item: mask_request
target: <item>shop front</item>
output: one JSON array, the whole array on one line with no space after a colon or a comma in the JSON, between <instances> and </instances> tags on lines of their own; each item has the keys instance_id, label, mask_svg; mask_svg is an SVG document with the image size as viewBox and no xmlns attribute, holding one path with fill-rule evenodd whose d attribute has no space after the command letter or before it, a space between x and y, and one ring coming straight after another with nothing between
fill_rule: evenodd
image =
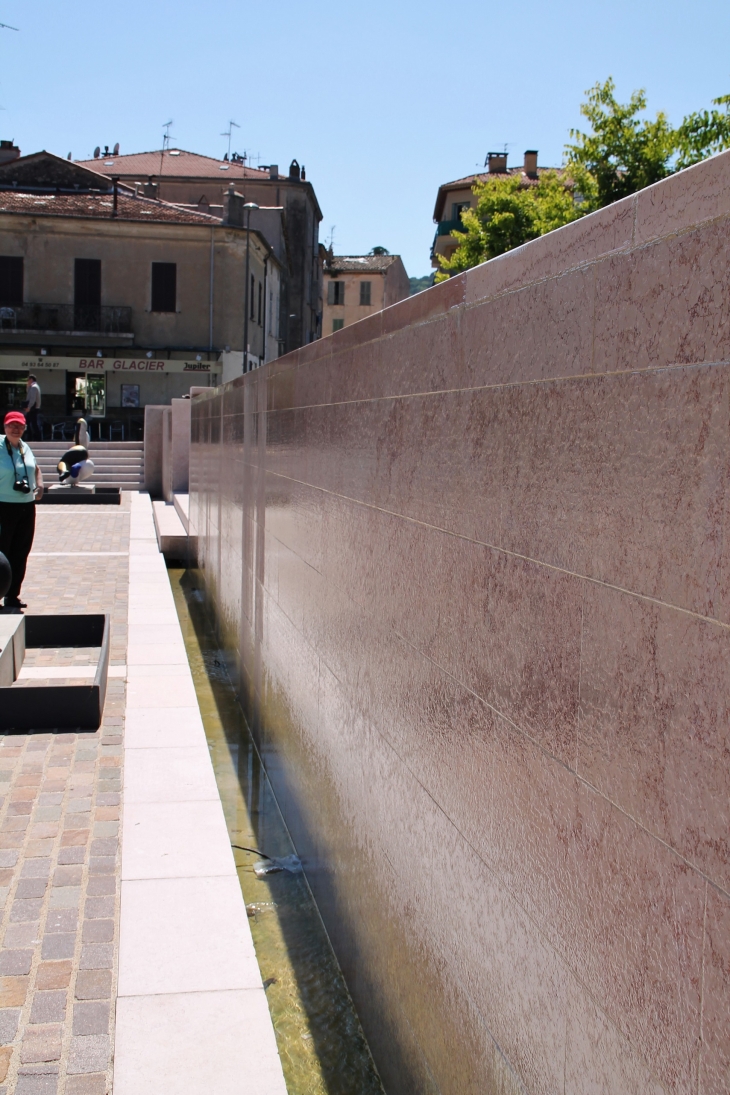
<instances>
[{"instance_id":1,"label":"shop front","mask_svg":"<svg viewBox=\"0 0 730 1095\"><path fill-rule=\"evenodd\" d=\"M44 436L50 436L52 426L64 422L71 424L81 414L89 421L94 439L123 435L128 440L141 439L146 404L169 404L172 399L187 395L191 386L214 386L221 382L222 366L218 360L179 359L156 357L79 357L0 354L0 412L20 407L26 396L26 381L30 372L38 378L42 396L41 412L45 425Z\"/></svg>"}]
</instances>

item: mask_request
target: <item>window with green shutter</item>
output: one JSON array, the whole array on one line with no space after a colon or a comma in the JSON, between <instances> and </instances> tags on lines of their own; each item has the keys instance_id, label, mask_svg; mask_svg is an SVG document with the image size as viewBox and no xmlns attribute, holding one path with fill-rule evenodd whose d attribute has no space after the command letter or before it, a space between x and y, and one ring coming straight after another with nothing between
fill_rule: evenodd
<instances>
[{"instance_id":1,"label":"window with green shutter","mask_svg":"<svg viewBox=\"0 0 730 1095\"><path fill-rule=\"evenodd\" d=\"M371 281L362 281L360 284L360 306L371 306Z\"/></svg>"}]
</instances>

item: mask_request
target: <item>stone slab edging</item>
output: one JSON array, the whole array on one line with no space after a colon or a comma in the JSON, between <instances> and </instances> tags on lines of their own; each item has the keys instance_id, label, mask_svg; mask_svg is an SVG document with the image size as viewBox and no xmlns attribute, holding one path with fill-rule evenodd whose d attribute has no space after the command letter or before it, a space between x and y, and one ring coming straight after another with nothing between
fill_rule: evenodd
<instances>
[{"instance_id":1,"label":"stone slab edging","mask_svg":"<svg viewBox=\"0 0 730 1095\"><path fill-rule=\"evenodd\" d=\"M193 683L164 560L158 550L149 495L132 493L129 585L128 686L125 719L125 774L122 821L123 835L118 998L117 1002L114 1095L181 1095L208 1090L220 1095L287 1095L284 1079Z\"/></svg>"}]
</instances>

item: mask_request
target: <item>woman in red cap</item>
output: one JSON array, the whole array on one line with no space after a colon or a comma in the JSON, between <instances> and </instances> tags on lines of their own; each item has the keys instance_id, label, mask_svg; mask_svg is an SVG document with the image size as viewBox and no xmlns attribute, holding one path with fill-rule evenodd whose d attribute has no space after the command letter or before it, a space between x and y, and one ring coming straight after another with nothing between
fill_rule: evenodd
<instances>
[{"instance_id":1,"label":"woman in red cap","mask_svg":"<svg viewBox=\"0 0 730 1095\"><path fill-rule=\"evenodd\" d=\"M35 502L41 498L43 493L42 473L29 446L21 440L26 427L26 418L21 412L11 411L4 416L4 435L0 435L0 550L8 559L12 572L12 582L5 597L4 610L17 613L27 606L20 601L20 590L25 574L27 559L31 549L35 531Z\"/></svg>"}]
</instances>

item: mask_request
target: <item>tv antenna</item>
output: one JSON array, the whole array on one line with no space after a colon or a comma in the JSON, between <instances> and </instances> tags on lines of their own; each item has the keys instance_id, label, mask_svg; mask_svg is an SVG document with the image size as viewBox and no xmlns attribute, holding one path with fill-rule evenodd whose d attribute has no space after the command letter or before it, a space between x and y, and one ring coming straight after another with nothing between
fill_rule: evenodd
<instances>
[{"instance_id":1,"label":"tv antenna","mask_svg":"<svg viewBox=\"0 0 730 1095\"><path fill-rule=\"evenodd\" d=\"M10 30L18 32L20 28L16 28L12 26L2 23L0 23L0 28L5 29L10 29Z\"/></svg>"},{"instance_id":2,"label":"tv antenna","mask_svg":"<svg viewBox=\"0 0 730 1095\"><path fill-rule=\"evenodd\" d=\"M165 131L163 137L163 151L169 149L171 138L170 130L174 120L171 120L166 123L164 123L162 128Z\"/></svg>"},{"instance_id":3,"label":"tv antenna","mask_svg":"<svg viewBox=\"0 0 730 1095\"><path fill-rule=\"evenodd\" d=\"M327 250L333 250L335 229L337 226L333 225L330 230L329 242L325 245Z\"/></svg>"},{"instance_id":4,"label":"tv antenna","mask_svg":"<svg viewBox=\"0 0 730 1095\"><path fill-rule=\"evenodd\" d=\"M234 120L230 120L228 130L222 133L221 135L228 138L228 142L227 159L231 160L230 159L231 148L232 130L234 128L241 128Z\"/></svg>"}]
</instances>

